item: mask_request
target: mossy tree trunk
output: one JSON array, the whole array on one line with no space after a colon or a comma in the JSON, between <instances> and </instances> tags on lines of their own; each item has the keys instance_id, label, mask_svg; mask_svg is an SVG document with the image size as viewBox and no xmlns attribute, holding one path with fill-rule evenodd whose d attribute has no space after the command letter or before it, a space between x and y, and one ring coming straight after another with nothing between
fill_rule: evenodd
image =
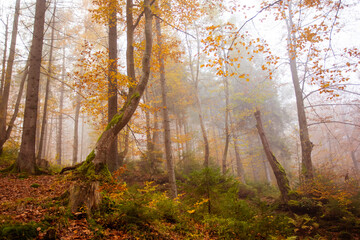
<instances>
[{"instance_id":1,"label":"mossy tree trunk","mask_svg":"<svg viewBox=\"0 0 360 240\"><path fill-rule=\"evenodd\" d=\"M259 110L257 110L254 114L257 123L256 125L263 147L264 151L266 155L267 159L271 166L277 181L277 184L281 193L281 197L283 202L287 203L289 200L289 193L290 189L289 182L284 169L280 163L279 163L274 155L271 150L264 131Z\"/></svg>"},{"instance_id":2,"label":"mossy tree trunk","mask_svg":"<svg viewBox=\"0 0 360 240\"><path fill-rule=\"evenodd\" d=\"M88 156L84 164L77 169L83 178L93 174L97 175L96 179L110 177L110 174L106 165L107 156L112 142L116 139L117 135L127 124L130 120L136 109L147 85L150 73L150 65L152 45L152 15L150 7L150 0L144 0L145 26L145 49L142 60L142 74L138 83L131 90L122 108L114 116L98 140L93 151ZM95 202L94 206L100 203L95 198L97 197L98 185L96 185L96 181L85 181L85 183L79 183L79 185L87 184L86 186L82 186L79 191L74 191L70 192L70 199L74 199L70 203L70 208L75 209L82 204L88 205L87 200L91 203ZM126 30L133 33L135 26L133 25L132 10L132 0L127 0L127 5L126 12L128 24ZM134 69L134 54L127 54L127 63L131 65L128 68L128 75L135 72ZM127 45L131 52L133 47L132 43ZM85 194L94 199L84 199ZM90 176L90 180L93 180ZM93 206L87 206L92 208Z\"/></svg>"}]
</instances>

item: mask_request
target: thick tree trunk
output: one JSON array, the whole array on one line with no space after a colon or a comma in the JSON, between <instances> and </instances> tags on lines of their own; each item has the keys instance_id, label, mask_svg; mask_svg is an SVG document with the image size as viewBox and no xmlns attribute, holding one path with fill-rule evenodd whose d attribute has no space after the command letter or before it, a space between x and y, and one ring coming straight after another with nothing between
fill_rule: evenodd
<instances>
[{"instance_id":1,"label":"thick tree trunk","mask_svg":"<svg viewBox=\"0 0 360 240\"><path fill-rule=\"evenodd\" d=\"M306 181L313 179L313 168L311 156L313 145L310 139L309 135L307 122L303 98L303 93L300 84L296 59L296 38L293 27L291 4L290 1L289 8L289 17L287 21L286 19L288 34L288 51L290 63L290 68L294 87L296 99L300 137L302 156L302 173Z\"/></svg>"},{"instance_id":2,"label":"thick tree trunk","mask_svg":"<svg viewBox=\"0 0 360 240\"><path fill-rule=\"evenodd\" d=\"M277 181L277 184L281 193L281 197L283 201L283 202L287 203L289 199L289 193L290 189L289 182L284 169L281 165L277 160L271 150L264 131L259 110L257 110L254 114L257 123L256 125L263 147L263 148L269 163L271 166Z\"/></svg>"},{"instance_id":3,"label":"thick tree trunk","mask_svg":"<svg viewBox=\"0 0 360 240\"><path fill-rule=\"evenodd\" d=\"M5 136L6 134L6 123L8 106L10 91L11 82L13 69L13 65L15 57L16 40L17 36L18 28L18 22L20 11L20 0L17 0L16 2L14 18L12 34L10 48L9 58L8 58L6 71L4 85L1 93L0 100L0 136ZM2 148L1 147L0 152L1 153L2 152Z\"/></svg>"},{"instance_id":4,"label":"thick tree trunk","mask_svg":"<svg viewBox=\"0 0 360 240\"><path fill-rule=\"evenodd\" d=\"M52 23L51 38L50 43L49 58L47 76L45 93L44 106L42 122L39 142L38 153L37 159L42 159L43 151L43 146L45 142L45 131L47 123L47 114L48 102L50 91L50 84L52 73L52 66L53 50L54 38L55 26L56 8L56 4L55 2L54 7L52 19Z\"/></svg>"},{"instance_id":5,"label":"thick tree trunk","mask_svg":"<svg viewBox=\"0 0 360 240\"><path fill-rule=\"evenodd\" d=\"M108 81L108 123L110 123L113 117L117 112L117 18L116 13L117 15L116 2L114 1L109 1L109 6L110 12L108 21L109 27L108 39L109 43L109 58ZM107 161L107 166L111 172L115 171L119 167L118 164L117 139L116 137L113 143L112 142L109 151Z\"/></svg>"},{"instance_id":6,"label":"thick tree trunk","mask_svg":"<svg viewBox=\"0 0 360 240\"><path fill-rule=\"evenodd\" d=\"M35 140L37 117L38 99L40 75L40 71L42 55L43 39L44 25L46 6L46 0L37 0L36 5L35 20L34 25L33 38L30 52L29 75L25 107L23 127L22 140L19 155L15 164L16 170L20 172L24 171L32 174L36 173L35 151Z\"/></svg>"},{"instance_id":7,"label":"thick tree trunk","mask_svg":"<svg viewBox=\"0 0 360 240\"><path fill-rule=\"evenodd\" d=\"M172 198L177 198L177 189L175 177L175 172L173 159L172 152L171 143L170 122L168 112L166 86L165 72L164 57L162 51L162 39L160 21L157 17L156 19L156 27L157 31L156 31L159 48L159 52L160 72L160 78L162 98L162 104L164 135L165 152L166 158L168 175L169 179L170 187L170 194Z\"/></svg>"}]
</instances>

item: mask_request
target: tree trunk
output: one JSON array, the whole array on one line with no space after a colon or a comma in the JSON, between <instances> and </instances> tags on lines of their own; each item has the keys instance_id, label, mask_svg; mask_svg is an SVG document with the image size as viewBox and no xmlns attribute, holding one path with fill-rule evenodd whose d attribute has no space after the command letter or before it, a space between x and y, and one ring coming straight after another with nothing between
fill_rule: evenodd
<instances>
[{"instance_id":1,"label":"tree trunk","mask_svg":"<svg viewBox=\"0 0 360 240\"><path fill-rule=\"evenodd\" d=\"M17 36L18 28L18 22L20 11L20 0L17 0L16 2L14 20L11 40L9 57L8 59L5 77L4 85L1 93L0 100L0 136L5 136L6 134L6 124L8 105L12 75L13 69L13 65L15 57L16 40ZM2 147L0 150L0 155L2 151Z\"/></svg>"},{"instance_id":2,"label":"tree trunk","mask_svg":"<svg viewBox=\"0 0 360 240\"><path fill-rule=\"evenodd\" d=\"M192 80L194 84L195 103L198 110L198 114L201 130L204 143L204 167L209 167L209 157L210 153L209 148L209 144L205 125L204 123L202 110L198 87L199 83L199 79L200 59L200 42L198 34L198 30L196 28L197 38L197 54L196 69L196 73L194 72L192 60L191 48L190 43L188 39L186 34L186 39L188 47L189 57L190 73L191 71Z\"/></svg>"},{"instance_id":3,"label":"tree trunk","mask_svg":"<svg viewBox=\"0 0 360 240\"><path fill-rule=\"evenodd\" d=\"M246 183L245 178L245 174L242 162L241 161L240 154L238 148L237 134L237 130L234 123L232 116L232 114L229 114L230 120L231 126L232 124L233 139L235 156L236 164L236 170L237 176L240 180L241 182L245 184Z\"/></svg>"},{"instance_id":4,"label":"tree trunk","mask_svg":"<svg viewBox=\"0 0 360 240\"><path fill-rule=\"evenodd\" d=\"M133 89L133 94L128 96L123 106L108 125L103 133L99 138L93 151L88 155L87 162L91 162L96 165L104 165L106 162L108 150L111 143L119 132L126 126L136 109L148 82L150 71L150 64L152 45L152 15L150 7L150 0L144 0L145 24L145 50L143 54L142 65L142 75L137 85ZM128 25L127 26L127 31L133 32L134 30L132 15L132 0L127 0L127 8L126 12ZM129 65L134 67L134 54L127 54L127 62ZM129 69L128 76L135 72L134 69ZM128 46L130 49L130 53L133 48L132 42ZM127 40L129 41L133 41L133 37Z\"/></svg>"},{"instance_id":5,"label":"tree trunk","mask_svg":"<svg viewBox=\"0 0 360 240\"><path fill-rule=\"evenodd\" d=\"M48 102L50 91L50 84L52 73L52 65L53 51L54 37L55 27L56 7L56 3L55 1L52 19L52 23L51 38L50 43L49 58L47 75L46 86L44 104L43 116L42 120L40 136L39 143L38 154L37 159L42 159L43 150L43 146L45 142L45 131L47 123L47 114Z\"/></svg>"},{"instance_id":6,"label":"tree trunk","mask_svg":"<svg viewBox=\"0 0 360 240\"><path fill-rule=\"evenodd\" d=\"M8 37L8 22L9 18L7 15L7 19L5 27L5 31L4 48L3 55L2 68L0 84L0 97L2 97L4 85L5 80L6 62L7 53Z\"/></svg>"},{"instance_id":7,"label":"tree trunk","mask_svg":"<svg viewBox=\"0 0 360 240\"><path fill-rule=\"evenodd\" d=\"M29 61L29 59L28 59L24 70L20 84L17 99L15 105L14 112L12 117L8 125L8 127L4 136L1 136L0 141L0 149L2 149L5 143L10 137L15 122L18 114L21 101L24 87L26 79L28 75Z\"/></svg>"},{"instance_id":8,"label":"tree trunk","mask_svg":"<svg viewBox=\"0 0 360 240\"><path fill-rule=\"evenodd\" d=\"M30 52L29 75L25 105L22 139L19 154L15 166L17 171L22 172L26 172L32 174L36 173L35 150L35 140L37 117L38 99L40 75L40 71L42 55L43 39L44 25L46 6L46 0L37 0L36 3L35 19L34 26L32 43Z\"/></svg>"},{"instance_id":9,"label":"tree trunk","mask_svg":"<svg viewBox=\"0 0 360 240\"><path fill-rule=\"evenodd\" d=\"M168 114L167 100L166 85L165 72L164 57L162 51L162 39L160 21L157 17L156 19L156 27L157 31L156 32L159 48L159 56L160 68L160 78L162 98L162 104L164 135L165 152L166 156L167 167L170 186L170 194L172 198L177 198L177 189L175 177L175 172L171 145L170 122Z\"/></svg>"},{"instance_id":10,"label":"tree trunk","mask_svg":"<svg viewBox=\"0 0 360 240\"><path fill-rule=\"evenodd\" d=\"M107 155L111 144L117 136L117 135L128 123L136 109L147 85L150 74L150 64L152 48L152 13L150 7L150 0L144 0L145 26L145 50L143 54L142 65L142 73L139 82L133 88L132 94L129 94L121 110L114 116L112 120L107 126L105 130L99 138L93 151L88 156L85 162L81 167L81 172L85 174L95 169L95 174L100 175L104 177L108 177L108 171L106 171L106 165ZM127 0L126 17L128 22L127 27L127 31L133 32L134 28L132 14L132 0ZM132 63L127 69L135 73L134 69L130 69L128 68L134 67L134 58L133 54L127 54L127 64ZM83 195L72 193L69 198L74 197L75 201L81 200L82 196ZM127 39L128 43L127 47L133 49L133 38ZM88 185L86 189L90 189L92 195L96 194L97 189ZM70 206L73 210L74 208L70 201ZM92 184L92 181L88 184Z\"/></svg>"},{"instance_id":11,"label":"tree trunk","mask_svg":"<svg viewBox=\"0 0 360 240\"><path fill-rule=\"evenodd\" d=\"M227 168L226 159L227 161L227 155L230 137L229 128L229 90L228 81L227 77L224 77L224 81L225 101L225 143L224 150L222 158L222 173L225 174L226 174Z\"/></svg>"},{"instance_id":12,"label":"tree trunk","mask_svg":"<svg viewBox=\"0 0 360 240\"><path fill-rule=\"evenodd\" d=\"M281 193L281 197L283 202L287 203L289 199L289 193L290 189L289 182L284 169L281 165L277 160L271 150L264 131L259 110L257 110L254 114L257 123L256 125L263 147L264 151L269 162L271 166L277 181L277 184Z\"/></svg>"},{"instance_id":13,"label":"tree trunk","mask_svg":"<svg viewBox=\"0 0 360 240\"><path fill-rule=\"evenodd\" d=\"M79 120L81 104L80 94L78 92L76 95L75 111L74 122L74 130L73 149L73 153L72 164L73 166L77 164L78 160L78 155L79 137L79 129L78 131L79 125Z\"/></svg>"},{"instance_id":14,"label":"tree trunk","mask_svg":"<svg viewBox=\"0 0 360 240\"><path fill-rule=\"evenodd\" d=\"M303 98L302 90L300 86L300 82L298 74L297 64L296 59L296 39L295 32L293 28L294 25L292 19L291 1L289 4L289 18L290 19L286 20L288 33L288 51L290 63L290 68L295 92L297 108L298 116L298 120L300 133L300 137L302 156L302 173L306 181L313 179L313 168L311 156L313 145L309 137L308 128Z\"/></svg>"},{"instance_id":15,"label":"tree trunk","mask_svg":"<svg viewBox=\"0 0 360 240\"><path fill-rule=\"evenodd\" d=\"M64 95L65 85L64 80L65 82L65 73L66 75L65 68L65 48L63 48L62 70L62 79L60 91L60 98L58 120L57 136L56 147L56 162L58 165L62 165L62 140L63 122L63 113L62 115L63 109Z\"/></svg>"},{"instance_id":16,"label":"tree trunk","mask_svg":"<svg viewBox=\"0 0 360 240\"><path fill-rule=\"evenodd\" d=\"M110 123L113 117L117 112L117 16L116 1L109 1L109 8L110 10L108 22L109 26L108 40L109 42L109 59L108 80L108 123ZM113 143L112 142L109 151L107 161L107 166L111 172L115 171L118 167L117 138L116 137Z\"/></svg>"}]
</instances>

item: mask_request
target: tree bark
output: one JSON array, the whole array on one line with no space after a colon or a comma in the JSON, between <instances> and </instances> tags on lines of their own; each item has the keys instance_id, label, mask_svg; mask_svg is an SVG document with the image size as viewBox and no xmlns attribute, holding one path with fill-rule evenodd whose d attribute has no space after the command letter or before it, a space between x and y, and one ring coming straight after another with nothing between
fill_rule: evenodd
<instances>
[{"instance_id":1,"label":"tree bark","mask_svg":"<svg viewBox=\"0 0 360 240\"><path fill-rule=\"evenodd\" d=\"M37 118L38 98L39 89L40 71L42 55L44 25L46 6L46 0L37 0L36 3L35 19L34 26L32 43L30 52L29 75L25 105L22 139L20 150L15 166L16 170L20 172L26 172L32 174L36 173L35 150L35 139Z\"/></svg>"},{"instance_id":2,"label":"tree bark","mask_svg":"<svg viewBox=\"0 0 360 240\"><path fill-rule=\"evenodd\" d=\"M0 98L0 136L5 136L6 134L6 123L8 106L10 91L11 82L13 69L13 65L15 57L16 40L17 36L18 28L18 23L20 11L20 0L17 0L16 2L14 18L12 34L10 47L10 51L6 69L5 78L4 84L3 87ZM2 148L0 148L0 155L2 151Z\"/></svg>"},{"instance_id":3,"label":"tree bark","mask_svg":"<svg viewBox=\"0 0 360 240\"><path fill-rule=\"evenodd\" d=\"M116 13L117 15L117 10L116 1L109 1L109 17L108 21L109 29L108 39L109 43L109 58L108 81L108 123L110 123L112 119L117 112L117 18ZM115 171L119 167L118 165L117 138L115 138L114 142L111 144L108 155L107 162L108 167L111 172Z\"/></svg>"},{"instance_id":4,"label":"tree bark","mask_svg":"<svg viewBox=\"0 0 360 240\"><path fill-rule=\"evenodd\" d=\"M304 106L303 95L298 74L297 62L296 53L296 39L295 32L293 28L294 25L292 19L291 0L289 6L289 17L290 18L286 19L288 35L288 51L290 63L290 68L295 92L297 108L298 116L298 120L300 133L300 137L302 156L302 173L306 181L313 179L313 168L311 154L313 146L312 142L310 140L308 129L307 120Z\"/></svg>"},{"instance_id":5,"label":"tree bark","mask_svg":"<svg viewBox=\"0 0 360 240\"><path fill-rule=\"evenodd\" d=\"M287 203L289 199L289 193L290 189L289 182L284 169L278 161L274 155L271 150L264 131L259 110L257 110L254 114L257 123L256 125L263 147L264 151L269 162L271 166L277 181L277 184L281 193L281 197L283 202Z\"/></svg>"},{"instance_id":6,"label":"tree bark","mask_svg":"<svg viewBox=\"0 0 360 240\"><path fill-rule=\"evenodd\" d=\"M55 1L52 19L52 21L51 38L50 43L49 58L47 76L45 94L44 105L43 116L42 120L40 136L37 159L42 159L43 151L43 146L45 142L45 131L47 123L47 116L48 100L50 92L50 84L52 73L52 65L53 51L54 37L55 27L56 7L56 3Z\"/></svg>"},{"instance_id":7,"label":"tree bark","mask_svg":"<svg viewBox=\"0 0 360 240\"><path fill-rule=\"evenodd\" d=\"M172 198L177 198L177 190L174 165L172 153L171 143L170 122L168 112L166 87L165 70L164 57L162 51L162 36L161 31L160 20L156 17L156 27L157 31L156 32L159 49L159 53L160 71L160 81L161 87L163 120L164 134L165 153L166 157L168 175L169 179L170 187L170 194Z\"/></svg>"}]
</instances>

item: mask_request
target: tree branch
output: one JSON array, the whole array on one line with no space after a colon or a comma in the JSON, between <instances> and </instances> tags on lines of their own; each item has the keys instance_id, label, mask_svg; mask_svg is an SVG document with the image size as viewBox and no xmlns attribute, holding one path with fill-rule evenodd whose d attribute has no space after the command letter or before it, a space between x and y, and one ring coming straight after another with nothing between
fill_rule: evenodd
<instances>
[{"instance_id":1,"label":"tree branch","mask_svg":"<svg viewBox=\"0 0 360 240\"><path fill-rule=\"evenodd\" d=\"M165 21L165 20L158 16L154 14L153 16L154 16L163 22L176 30L181 32L192 37L194 39L196 39L196 37L189 33L176 27L173 25Z\"/></svg>"},{"instance_id":2,"label":"tree branch","mask_svg":"<svg viewBox=\"0 0 360 240\"><path fill-rule=\"evenodd\" d=\"M243 25L239 28L234 37L231 43L229 48L228 49L229 52L235 42L235 40L236 40L239 33L247 23L251 21L257 17L260 13L269 8L277 4L278 3L284 1L282 0L278 0L274 2L263 8L259 11L252 17L243 23Z\"/></svg>"}]
</instances>

